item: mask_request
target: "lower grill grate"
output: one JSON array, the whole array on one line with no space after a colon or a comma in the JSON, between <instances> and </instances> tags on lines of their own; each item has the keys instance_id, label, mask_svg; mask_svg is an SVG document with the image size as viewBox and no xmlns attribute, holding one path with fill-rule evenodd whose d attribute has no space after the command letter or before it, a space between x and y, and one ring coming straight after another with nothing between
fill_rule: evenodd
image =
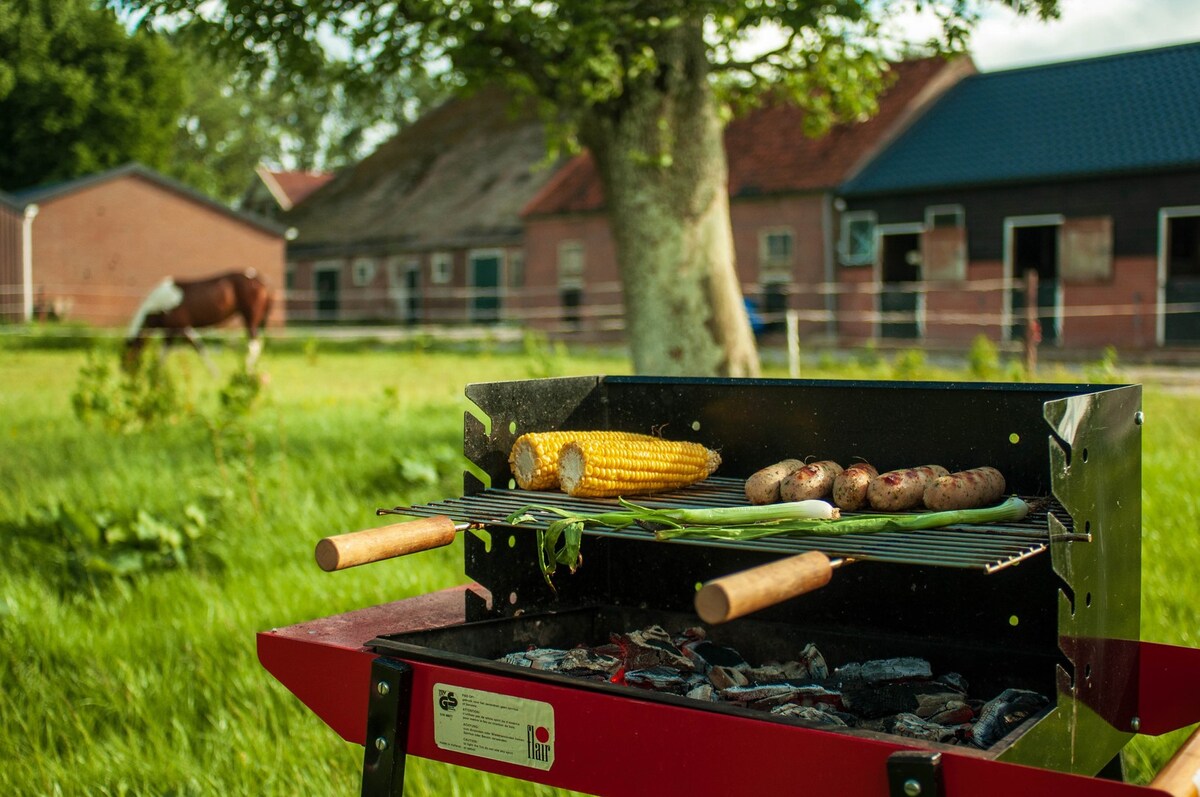
<instances>
[{"instance_id":1,"label":"lower grill grate","mask_svg":"<svg viewBox=\"0 0 1200 797\"><path fill-rule=\"evenodd\" d=\"M1057 502L1049 499L1029 499L1032 510L1026 519L1018 523L1002 523L991 525L966 524L919 531L899 531L831 536L771 537L745 541L678 539L663 544L697 545L790 554L818 550L830 557L914 565L952 567L995 572L1046 551L1050 542L1048 515L1053 514L1066 531L1055 539L1088 540L1090 536L1073 534L1070 517ZM490 488L471 495L410 507L396 507L379 513L421 516L446 515L458 522L523 529L544 529L559 516L535 510L531 513L536 520L513 527L504 519L531 504L542 505L587 514L620 509L615 499L575 498L559 492L536 492ZM713 507L744 505L743 479L712 476L705 481L682 490L633 498L634 502L650 508ZM585 534L633 540L656 541L652 532L632 527L620 530L588 528Z\"/></svg>"}]
</instances>

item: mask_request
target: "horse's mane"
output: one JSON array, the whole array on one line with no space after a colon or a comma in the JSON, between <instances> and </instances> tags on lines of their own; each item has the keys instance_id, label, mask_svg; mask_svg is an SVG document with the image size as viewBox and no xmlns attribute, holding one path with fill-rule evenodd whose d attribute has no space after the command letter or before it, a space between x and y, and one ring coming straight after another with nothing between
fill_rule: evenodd
<instances>
[{"instance_id":1,"label":"horse's mane","mask_svg":"<svg viewBox=\"0 0 1200 797\"><path fill-rule=\"evenodd\" d=\"M147 296L139 307L129 327L126 338L131 339L139 335L148 315L170 310L180 305L184 298L183 290L178 287L173 279L168 277L158 284Z\"/></svg>"}]
</instances>

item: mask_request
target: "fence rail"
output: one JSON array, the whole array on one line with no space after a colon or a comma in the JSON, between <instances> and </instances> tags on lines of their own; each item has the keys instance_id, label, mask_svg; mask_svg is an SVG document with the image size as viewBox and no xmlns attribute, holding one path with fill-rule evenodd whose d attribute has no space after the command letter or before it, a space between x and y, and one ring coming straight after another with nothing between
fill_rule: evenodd
<instances>
[{"instance_id":1,"label":"fence rail","mask_svg":"<svg viewBox=\"0 0 1200 797\"><path fill-rule=\"evenodd\" d=\"M551 333L619 333L625 328L621 286L616 281L583 285L578 306L563 303L563 292L554 286L479 289L467 287L423 286L416 295L385 288L343 288L336 298L313 290L278 290L276 301L284 306L288 323L353 322L430 327L465 325L530 325ZM923 334L937 327L979 327L981 331L1022 325L1022 311L1014 305L1025 297L1021 284L1012 280L988 279L955 284L924 282L890 283L825 282L742 286L744 294L757 305L753 315L770 329L784 330L790 322L799 337L819 337L848 328L871 328L875 337L884 325L917 325ZM45 285L36 286L35 317L83 321L100 328L125 327L146 290L122 286ZM1072 303L1070 287L1065 288L1066 301L1038 308L1042 316L1060 319L1143 318L1152 326L1165 318L1200 315L1200 302L1160 301L1157 296L1099 303ZM0 285L0 319L17 320L23 317L21 286ZM882 309L881 296L910 296L912 308ZM972 296L979 309L938 306L943 299L956 297L961 305L964 296ZM768 301L779 303L779 307L762 307Z\"/></svg>"}]
</instances>

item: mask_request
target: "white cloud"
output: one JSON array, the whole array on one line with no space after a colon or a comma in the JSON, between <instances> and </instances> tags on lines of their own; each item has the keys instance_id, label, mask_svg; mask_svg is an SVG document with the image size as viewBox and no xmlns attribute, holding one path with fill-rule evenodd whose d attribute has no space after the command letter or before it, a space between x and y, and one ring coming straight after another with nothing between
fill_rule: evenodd
<instances>
[{"instance_id":1,"label":"white cloud","mask_svg":"<svg viewBox=\"0 0 1200 797\"><path fill-rule=\"evenodd\" d=\"M990 10L973 33L970 48L977 66L982 70L988 70L1059 61L1189 42L1200 41L1200 4L1194 0L1060 0L1060 19L1043 22L1035 16L1018 17L1008 9L997 6Z\"/></svg>"}]
</instances>

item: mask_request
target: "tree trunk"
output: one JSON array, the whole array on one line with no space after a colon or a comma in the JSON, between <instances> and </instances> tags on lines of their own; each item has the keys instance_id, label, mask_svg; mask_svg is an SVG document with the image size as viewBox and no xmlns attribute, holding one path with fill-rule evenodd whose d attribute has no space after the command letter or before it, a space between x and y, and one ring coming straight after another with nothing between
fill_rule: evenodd
<instances>
[{"instance_id":1,"label":"tree trunk","mask_svg":"<svg viewBox=\"0 0 1200 797\"><path fill-rule=\"evenodd\" d=\"M596 109L580 133L594 155L605 191L623 289L627 335L636 374L758 376L758 357L736 272L728 198L728 178L721 123L708 81L706 53L699 24L675 29L658 51L659 73L625 85L622 96Z\"/></svg>"}]
</instances>

